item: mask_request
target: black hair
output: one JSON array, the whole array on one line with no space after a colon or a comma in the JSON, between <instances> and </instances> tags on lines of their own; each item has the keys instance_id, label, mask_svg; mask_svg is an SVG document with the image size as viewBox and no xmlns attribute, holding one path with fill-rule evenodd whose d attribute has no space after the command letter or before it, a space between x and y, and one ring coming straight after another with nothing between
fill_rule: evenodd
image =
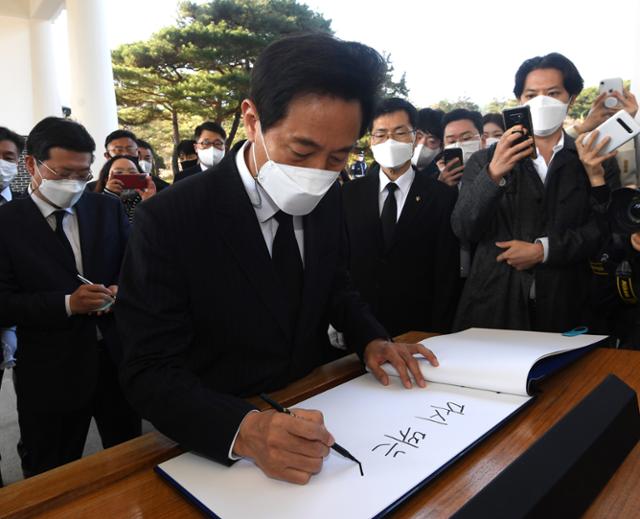
<instances>
[{"instance_id":1,"label":"black hair","mask_svg":"<svg viewBox=\"0 0 640 519\"><path fill-rule=\"evenodd\" d=\"M369 130L371 131L373 123L380 116L400 111L404 111L407 115L411 126L414 130L417 128L418 112L416 108L409 102L400 98L395 97L393 98L386 98L381 100L375 107L372 112L371 123L369 126Z\"/></svg>"},{"instance_id":2,"label":"black hair","mask_svg":"<svg viewBox=\"0 0 640 519\"><path fill-rule=\"evenodd\" d=\"M348 101L355 100L360 103L362 114L360 137L367 131L380 88L385 78L386 64L381 55L372 48L360 43L343 41L328 35L315 33L287 37L272 43L261 52L251 73L250 99L254 102L258 111L262 130L265 131L276 124L287 115L289 104L297 97L307 94L316 94L334 96Z\"/></svg>"},{"instance_id":3,"label":"black hair","mask_svg":"<svg viewBox=\"0 0 640 519\"><path fill-rule=\"evenodd\" d=\"M0 141L3 141L7 140L13 142L16 146L18 150L18 155L20 155L24 149L25 145L25 139L20 135L16 133L5 127L0 127Z\"/></svg>"},{"instance_id":4,"label":"black hair","mask_svg":"<svg viewBox=\"0 0 640 519\"><path fill-rule=\"evenodd\" d=\"M443 125L442 123L444 114L443 110L427 108L424 108L418 111L418 116L417 129L430 134L442 140L443 138Z\"/></svg>"},{"instance_id":5,"label":"black hair","mask_svg":"<svg viewBox=\"0 0 640 519\"><path fill-rule=\"evenodd\" d=\"M460 120L470 120L474 125L480 134L482 136L483 128L482 115L478 112L469 110L462 108L458 108L444 114L442 121L443 132L448 124Z\"/></svg>"},{"instance_id":6,"label":"black hair","mask_svg":"<svg viewBox=\"0 0 640 519\"><path fill-rule=\"evenodd\" d=\"M504 132L505 130L504 120L502 114L498 113L486 113L482 118L482 122L483 126L488 123L492 123L500 127Z\"/></svg>"},{"instance_id":7,"label":"black hair","mask_svg":"<svg viewBox=\"0 0 640 519\"><path fill-rule=\"evenodd\" d=\"M569 93L573 97L577 96L582 91L584 84L583 79L573 62L561 54L557 53L551 53L544 56L539 56L528 59L523 62L516 73L515 78L514 93L515 97L519 99L523 92L526 79L529 73L534 70L551 68L559 70L562 74L564 87Z\"/></svg>"},{"instance_id":8,"label":"black hair","mask_svg":"<svg viewBox=\"0 0 640 519\"><path fill-rule=\"evenodd\" d=\"M154 150L150 143L142 139L136 139L136 142L139 148L150 149L153 155Z\"/></svg>"},{"instance_id":9,"label":"black hair","mask_svg":"<svg viewBox=\"0 0 640 519\"><path fill-rule=\"evenodd\" d=\"M99 193L103 192L106 186L108 178L109 173L112 166L115 161L121 159L126 159L134 163L140 174L145 174L140 167L137 157L126 155L116 155L105 162L101 169L95 186L94 191Z\"/></svg>"},{"instance_id":10,"label":"black hair","mask_svg":"<svg viewBox=\"0 0 640 519\"><path fill-rule=\"evenodd\" d=\"M226 140L227 135L223 127L219 124L215 122L211 121L207 121L196 127L194 133L194 139L197 141L202 133L205 130L217 133L219 134Z\"/></svg>"},{"instance_id":11,"label":"black hair","mask_svg":"<svg viewBox=\"0 0 640 519\"><path fill-rule=\"evenodd\" d=\"M109 143L115 140L123 138L128 138L132 140L137 143L138 139L133 132L126 130L119 129L112 132L106 137L104 145L106 150Z\"/></svg>"},{"instance_id":12,"label":"black hair","mask_svg":"<svg viewBox=\"0 0 640 519\"><path fill-rule=\"evenodd\" d=\"M84 126L72 120L56 117L47 117L36 124L28 135L26 145L26 153L41 161L49 159L49 149L56 147L77 152L83 152L93 154L95 150L95 142Z\"/></svg>"},{"instance_id":13,"label":"black hair","mask_svg":"<svg viewBox=\"0 0 640 519\"><path fill-rule=\"evenodd\" d=\"M176 155L178 156L181 154L187 155L191 155L196 153L194 146L196 141L188 139L186 140L181 140L176 147Z\"/></svg>"}]
</instances>

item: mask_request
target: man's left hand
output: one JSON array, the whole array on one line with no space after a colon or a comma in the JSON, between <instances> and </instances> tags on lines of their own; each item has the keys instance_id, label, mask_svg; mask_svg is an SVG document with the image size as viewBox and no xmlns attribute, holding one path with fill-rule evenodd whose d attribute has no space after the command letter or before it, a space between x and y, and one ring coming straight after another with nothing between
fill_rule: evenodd
<instances>
[{"instance_id":1,"label":"man's left hand","mask_svg":"<svg viewBox=\"0 0 640 519\"><path fill-rule=\"evenodd\" d=\"M505 262L512 267L519 271L529 269L542 262L544 258L544 249L542 244L538 242L532 243L516 240L502 242L497 242L496 246L506 250L500 254L496 258L498 262Z\"/></svg>"},{"instance_id":2,"label":"man's left hand","mask_svg":"<svg viewBox=\"0 0 640 519\"><path fill-rule=\"evenodd\" d=\"M389 378L385 371L382 369L381 365L388 362L394 367L400 376L403 384L407 389L412 387L411 377L409 375L409 370L415 381L419 387L425 387L425 381L420 370L419 364L417 360L413 355L418 352L434 366L438 366L438 361L434 354L422 344L414 344L396 343L382 339L377 339L372 341L365 347L364 354L365 363L368 368L381 383L385 386L389 384Z\"/></svg>"}]
</instances>

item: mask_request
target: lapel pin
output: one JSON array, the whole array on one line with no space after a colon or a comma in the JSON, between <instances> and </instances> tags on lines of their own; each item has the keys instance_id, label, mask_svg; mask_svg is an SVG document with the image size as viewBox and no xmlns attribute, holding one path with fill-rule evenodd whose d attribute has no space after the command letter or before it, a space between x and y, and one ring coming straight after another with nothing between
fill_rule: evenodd
<instances>
[{"instance_id":1,"label":"lapel pin","mask_svg":"<svg viewBox=\"0 0 640 519\"><path fill-rule=\"evenodd\" d=\"M420 202L421 200L421 196L417 195L419 196L415 196L417 197L415 198L416 202Z\"/></svg>"}]
</instances>

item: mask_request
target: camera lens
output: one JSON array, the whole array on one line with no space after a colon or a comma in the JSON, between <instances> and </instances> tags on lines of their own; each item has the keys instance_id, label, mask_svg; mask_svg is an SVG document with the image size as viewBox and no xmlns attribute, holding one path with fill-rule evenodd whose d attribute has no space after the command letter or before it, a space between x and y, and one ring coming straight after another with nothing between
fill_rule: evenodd
<instances>
[{"instance_id":1,"label":"camera lens","mask_svg":"<svg viewBox=\"0 0 640 519\"><path fill-rule=\"evenodd\" d=\"M635 197L629 205L628 208L628 214L629 220L635 224L640 223L640 198Z\"/></svg>"}]
</instances>

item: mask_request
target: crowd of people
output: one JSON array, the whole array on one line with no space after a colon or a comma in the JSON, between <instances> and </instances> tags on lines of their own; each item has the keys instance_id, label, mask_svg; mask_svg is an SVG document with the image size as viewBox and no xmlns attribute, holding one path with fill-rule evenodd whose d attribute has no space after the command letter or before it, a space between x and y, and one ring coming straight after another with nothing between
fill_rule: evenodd
<instances>
[{"instance_id":1,"label":"crowd of people","mask_svg":"<svg viewBox=\"0 0 640 519\"><path fill-rule=\"evenodd\" d=\"M104 448L140 435L142 417L186 447L227 465L242 457L250 458L269 476L303 484L319 470L333 440L318 411L296 410L299 419L271 412L259 412L242 397L283 387L319 366L352 350L384 385L390 381L381 364L392 363L406 388L425 385L415 356L439 363L425 346L395 342L391 338L411 329L444 333L475 327L562 332L581 326L613 336L612 346L639 347L640 313L637 300L618 297L621 263L633 292L640 237L635 229L621 233L611 224L609 206L613 189L634 184L627 162L622 173L615 152L603 153L594 128L622 108L635 117L639 106L631 92L613 93L619 105L609 109L600 94L585 120L565 129L568 110L584 87L581 75L569 58L557 53L526 59L515 73L514 97L531 111L533 135L522 125L506 127L502 115L458 109L446 113L428 108L418 110L406 99L377 97L385 72L384 58L367 46L316 34L283 39L264 49L253 69L249 96L241 105L247 140L228 146L226 130L216 122L206 121L174 149L179 171L171 185L158 178L154 149L128 130L116 129L105 139L102 168L95 170L96 144L81 123L50 116L34 126L26 140L8 128L0 127L0 293L1 367L13 369L21 439L18 448L25 478L80 458L91 419L95 419ZM374 162L367 166L363 149L353 165L346 164L357 140L368 133ZM24 194L11 190L22 152L31 181ZM608 253L615 241L617 256Z\"/></svg>"}]
</instances>

